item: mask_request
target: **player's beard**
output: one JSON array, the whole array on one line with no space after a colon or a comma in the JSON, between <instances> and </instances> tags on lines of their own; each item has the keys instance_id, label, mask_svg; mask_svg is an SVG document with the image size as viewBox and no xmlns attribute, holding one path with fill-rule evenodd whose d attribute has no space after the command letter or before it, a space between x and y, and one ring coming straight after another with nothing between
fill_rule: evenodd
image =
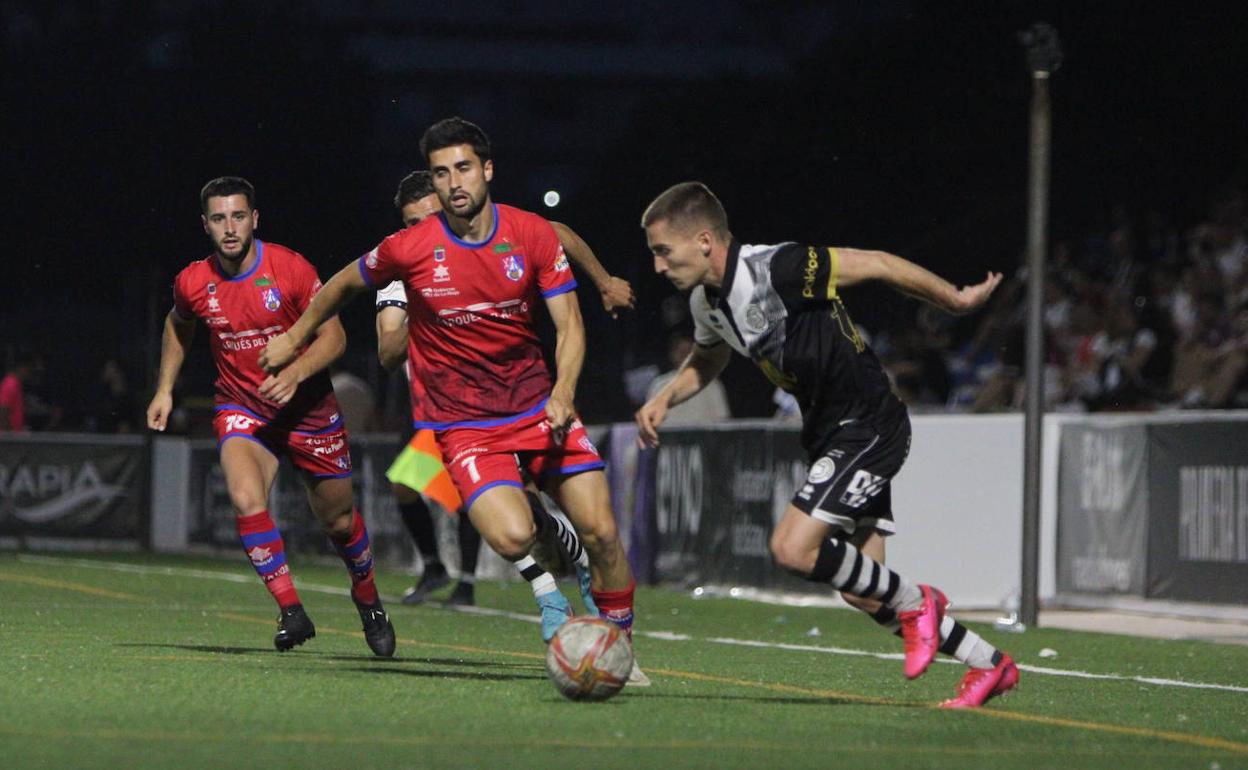
<instances>
[{"instance_id":1,"label":"player's beard","mask_svg":"<svg viewBox=\"0 0 1248 770\"><path fill-rule=\"evenodd\" d=\"M249 252L254 241L254 235L250 235L245 239L241 241L239 250L236 255L230 255L226 253L221 243L216 244L217 255L221 259L235 265L241 262Z\"/></svg>"},{"instance_id":2,"label":"player's beard","mask_svg":"<svg viewBox=\"0 0 1248 770\"><path fill-rule=\"evenodd\" d=\"M469 207L462 212L455 210L453 206L449 205L449 201L443 207L458 218L465 220L471 220L477 216L482 210L488 197L488 190L478 200L471 192L463 191L470 201Z\"/></svg>"}]
</instances>

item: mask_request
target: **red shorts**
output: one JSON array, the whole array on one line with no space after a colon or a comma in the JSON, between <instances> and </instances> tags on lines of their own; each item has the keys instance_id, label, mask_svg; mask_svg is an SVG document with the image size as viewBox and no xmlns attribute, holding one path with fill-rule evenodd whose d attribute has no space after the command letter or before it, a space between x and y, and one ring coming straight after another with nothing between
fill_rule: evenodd
<instances>
[{"instance_id":1,"label":"red shorts","mask_svg":"<svg viewBox=\"0 0 1248 770\"><path fill-rule=\"evenodd\" d=\"M245 409L230 407L215 411L213 424L218 440L219 449L228 438L242 438L258 442L278 458L287 453L295 466L315 477L324 478L338 478L351 476L351 461L346 428L340 421L333 427L317 433L310 433L278 429L267 424L264 419Z\"/></svg>"},{"instance_id":2,"label":"red shorts","mask_svg":"<svg viewBox=\"0 0 1248 770\"><path fill-rule=\"evenodd\" d=\"M605 468L605 463L588 437L581 421L575 418L560 445L556 443L543 410L534 415L503 425L482 428L462 427L438 431L436 435L447 469L467 509L484 490L501 485L524 487L520 474L521 468L540 484L543 478L558 474L565 475Z\"/></svg>"}]
</instances>

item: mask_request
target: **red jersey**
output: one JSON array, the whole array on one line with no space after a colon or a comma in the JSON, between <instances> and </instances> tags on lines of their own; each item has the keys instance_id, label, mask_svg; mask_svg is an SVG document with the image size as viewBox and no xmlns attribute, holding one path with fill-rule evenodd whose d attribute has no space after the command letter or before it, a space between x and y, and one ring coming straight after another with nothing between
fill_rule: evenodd
<instances>
[{"instance_id":1,"label":"red jersey","mask_svg":"<svg viewBox=\"0 0 1248 770\"><path fill-rule=\"evenodd\" d=\"M493 230L481 243L466 242L454 234L442 213L392 235L357 262L365 283L375 288L400 279L406 287L414 426L421 429L500 425L542 410L554 380L543 355L533 313L541 300L576 289L576 284L558 238L549 222L532 213L496 203Z\"/></svg>"},{"instance_id":2,"label":"red jersey","mask_svg":"<svg viewBox=\"0 0 1248 770\"><path fill-rule=\"evenodd\" d=\"M174 283L174 312L183 320L201 318L209 330L211 351L219 374L215 386L215 409L239 408L276 427L303 432L318 432L339 424L340 415L328 373L322 370L300 384L292 400L283 406L262 398L257 391L267 376L257 361L268 340L288 330L300 317L321 285L315 269L301 254L279 245L255 240L257 260L250 270L232 278L221 270L216 255L189 264L177 276Z\"/></svg>"}]
</instances>

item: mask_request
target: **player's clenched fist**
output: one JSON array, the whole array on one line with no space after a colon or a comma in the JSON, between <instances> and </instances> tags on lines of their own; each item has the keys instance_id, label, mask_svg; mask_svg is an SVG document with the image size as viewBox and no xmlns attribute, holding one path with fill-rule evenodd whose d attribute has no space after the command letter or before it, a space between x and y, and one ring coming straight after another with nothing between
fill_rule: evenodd
<instances>
[{"instance_id":1,"label":"player's clenched fist","mask_svg":"<svg viewBox=\"0 0 1248 770\"><path fill-rule=\"evenodd\" d=\"M172 396L168 393L157 392L147 408L147 422L149 429L161 431L166 430L168 418L172 410Z\"/></svg>"},{"instance_id":2,"label":"player's clenched fist","mask_svg":"<svg viewBox=\"0 0 1248 770\"><path fill-rule=\"evenodd\" d=\"M291 362L295 357L297 351L293 342L287 334L281 334L270 339L259 357L259 365L266 371L272 373L279 371Z\"/></svg>"}]
</instances>

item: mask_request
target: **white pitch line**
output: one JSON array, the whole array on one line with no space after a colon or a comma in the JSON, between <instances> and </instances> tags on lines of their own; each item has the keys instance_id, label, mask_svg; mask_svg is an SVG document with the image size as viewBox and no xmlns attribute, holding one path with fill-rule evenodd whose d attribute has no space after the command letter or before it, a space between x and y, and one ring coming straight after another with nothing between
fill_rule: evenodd
<instances>
[{"instance_id":1,"label":"white pitch line","mask_svg":"<svg viewBox=\"0 0 1248 770\"><path fill-rule=\"evenodd\" d=\"M17 560L29 563L79 567L137 574L150 574L208 579L237 583L253 583L256 579L253 575L178 567L161 567L85 559L18 554ZM716 637L702 639L674 632L637 630L634 635L666 641L701 641L717 644L845 656L871 657L883 660L902 660L904 655L897 653L883 653L845 648ZM1248 693L1248 687L1162 678L1095 673L1022 664L1018 664L1019 669L1036 674L1097 680L1128 681L1158 686ZM443 605L448 609L473 615L499 617L539 624L540 616L484 607ZM336 595L349 595L349 589L297 581L298 589ZM941 658L936 662L954 664L958 661Z\"/></svg>"}]
</instances>

